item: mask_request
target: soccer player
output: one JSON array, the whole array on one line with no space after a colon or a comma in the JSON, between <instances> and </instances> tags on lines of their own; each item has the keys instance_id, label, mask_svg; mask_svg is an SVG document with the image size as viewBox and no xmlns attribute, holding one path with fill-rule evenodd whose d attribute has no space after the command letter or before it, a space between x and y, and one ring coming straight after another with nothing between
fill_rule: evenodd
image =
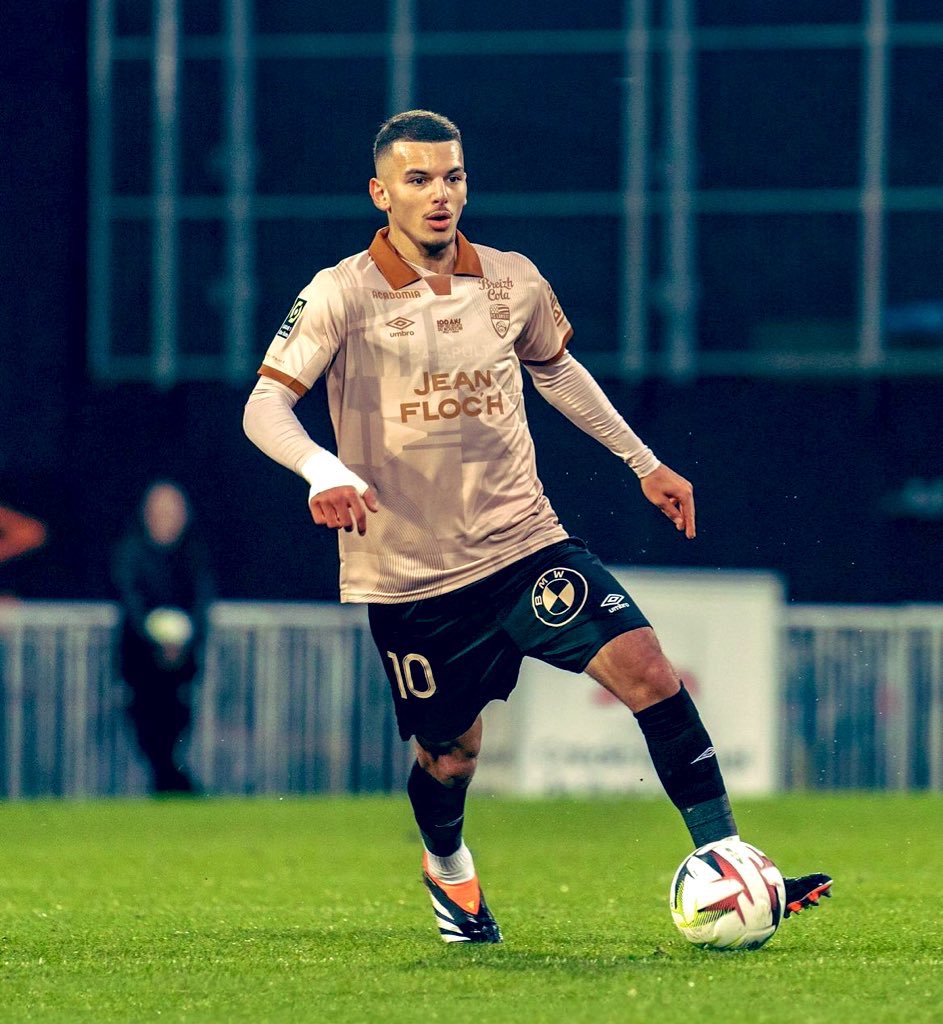
<instances>
[{"instance_id":1,"label":"soccer player","mask_svg":"<svg viewBox=\"0 0 943 1024\"><path fill-rule=\"evenodd\" d=\"M366 250L318 273L296 299L269 348L245 410L245 432L262 451L306 479L313 522L339 532L341 601L367 603L371 630L387 672L401 737L415 737L417 757L406 786L424 846L423 873L443 941L500 942L501 932L488 908L463 833L466 794L482 746L482 709L492 700L509 698L525 655L592 677L635 713L659 777L697 846L738 833L713 745L692 701L634 600L581 541L568 535L543 493L523 404L521 366L525 367L541 395L576 425L606 446L639 477L642 493L690 540L696 536L692 484L658 460L617 412L593 378L567 350L572 328L549 284L525 256L470 243L457 229L469 192L458 127L437 113L413 109L390 118L376 135L370 197L389 221ZM338 457L311 440L294 414L294 405L324 373ZM828 895L832 879L820 874L787 880L787 915Z\"/></svg>"}]
</instances>

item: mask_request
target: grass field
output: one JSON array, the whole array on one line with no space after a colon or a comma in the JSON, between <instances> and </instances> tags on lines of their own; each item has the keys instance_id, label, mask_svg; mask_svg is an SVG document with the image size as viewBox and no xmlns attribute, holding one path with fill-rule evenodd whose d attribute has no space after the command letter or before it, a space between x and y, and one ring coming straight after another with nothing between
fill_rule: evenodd
<instances>
[{"instance_id":1,"label":"grass field","mask_svg":"<svg viewBox=\"0 0 943 1024\"><path fill-rule=\"evenodd\" d=\"M943 797L854 795L789 797L737 803L742 833L773 856L786 873L824 868L836 876L834 899L789 921L763 950L751 953L708 953L688 946L672 925L665 898L673 869L687 851L686 836L670 805L626 800L526 801L472 798L467 836L506 942L497 947L444 946L437 937L428 900L419 880L419 847L404 798L27 803L0 805L0 1014L1 1021L212 1022L573 1022L936 1022L943 1020L943 912L937 883L943 876Z\"/></svg>"}]
</instances>

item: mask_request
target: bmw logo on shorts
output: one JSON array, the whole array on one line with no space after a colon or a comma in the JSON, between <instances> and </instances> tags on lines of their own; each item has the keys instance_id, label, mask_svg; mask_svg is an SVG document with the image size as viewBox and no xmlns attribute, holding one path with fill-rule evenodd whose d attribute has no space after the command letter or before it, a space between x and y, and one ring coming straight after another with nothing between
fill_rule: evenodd
<instances>
[{"instance_id":1,"label":"bmw logo on shorts","mask_svg":"<svg viewBox=\"0 0 943 1024\"><path fill-rule=\"evenodd\" d=\"M532 590L532 606L536 617L548 626L557 627L565 625L574 619L583 607L588 593L588 586L584 577L577 571L563 566L549 570L540 576Z\"/></svg>"}]
</instances>

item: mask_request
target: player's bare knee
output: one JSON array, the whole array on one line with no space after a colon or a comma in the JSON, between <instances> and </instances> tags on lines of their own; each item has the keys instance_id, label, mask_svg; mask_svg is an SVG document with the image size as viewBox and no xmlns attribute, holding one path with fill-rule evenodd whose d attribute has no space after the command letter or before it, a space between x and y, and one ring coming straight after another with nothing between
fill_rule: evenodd
<instances>
[{"instance_id":1,"label":"player's bare knee","mask_svg":"<svg viewBox=\"0 0 943 1024\"><path fill-rule=\"evenodd\" d=\"M657 637L651 628L641 628L616 637L600 651L587 668L588 673L635 712L671 696L678 691L680 683L675 670L663 653Z\"/></svg>"},{"instance_id":2,"label":"player's bare knee","mask_svg":"<svg viewBox=\"0 0 943 1024\"><path fill-rule=\"evenodd\" d=\"M625 678L632 691L635 702L654 703L673 695L679 689L679 680L673 667L663 653L655 635L648 636L635 650L633 659L625 667Z\"/></svg>"},{"instance_id":3,"label":"player's bare knee","mask_svg":"<svg viewBox=\"0 0 943 1024\"><path fill-rule=\"evenodd\" d=\"M673 667L664 655L659 651L657 655L648 660L641 666L635 688L637 702L647 705L653 704L672 696L679 691L680 681Z\"/></svg>"},{"instance_id":4,"label":"player's bare knee","mask_svg":"<svg viewBox=\"0 0 943 1024\"><path fill-rule=\"evenodd\" d=\"M465 788L470 784L477 765L477 755L470 755L462 753L455 753L441 756L424 764L420 757L420 763L426 771L442 784L451 788Z\"/></svg>"},{"instance_id":5,"label":"player's bare knee","mask_svg":"<svg viewBox=\"0 0 943 1024\"><path fill-rule=\"evenodd\" d=\"M444 772L444 778L440 779L445 785L455 788L466 788L471 782L477 766L477 756L468 757L446 759L446 763L440 766L440 770Z\"/></svg>"},{"instance_id":6,"label":"player's bare knee","mask_svg":"<svg viewBox=\"0 0 943 1024\"><path fill-rule=\"evenodd\" d=\"M431 743L417 738L417 759L422 768L444 785L452 787L466 787L470 782L476 769L478 756L480 752L480 743L472 741L465 736L460 739L443 743Z\"/></svg>"}]
</instances>

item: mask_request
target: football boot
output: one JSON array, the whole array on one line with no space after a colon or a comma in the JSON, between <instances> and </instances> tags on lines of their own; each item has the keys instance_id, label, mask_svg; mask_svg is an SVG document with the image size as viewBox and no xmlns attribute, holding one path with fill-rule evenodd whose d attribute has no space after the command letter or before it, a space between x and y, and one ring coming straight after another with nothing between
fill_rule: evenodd
<instances>
[{"instance_id":1,"label":"football boot","mask_svg":"<svg viewBox=\"0 0 943 1024\"><path fill-rule=\"evenodd\" d=\"M817 906L821 897L831 897L831 888L833 881L831 877L822 873L814 873L794 878L785 877L785 904L784 917L788 918L793 914L798 914L803 909Z\"/></svg>"},{"instance_id":2,"label":"football boot","mask_svg":"<svg viewBox=\"0 0 943 1024\"><path fill-rule=\"evenodd\" d=\"M423 857L423 882L429 892L441 938L446 942L500 943L502 939L499 927L488 907L476 874L471 880L456 884L444 883L433 876L430 871L427 856Z\"/></svg>"}]
</instances>

